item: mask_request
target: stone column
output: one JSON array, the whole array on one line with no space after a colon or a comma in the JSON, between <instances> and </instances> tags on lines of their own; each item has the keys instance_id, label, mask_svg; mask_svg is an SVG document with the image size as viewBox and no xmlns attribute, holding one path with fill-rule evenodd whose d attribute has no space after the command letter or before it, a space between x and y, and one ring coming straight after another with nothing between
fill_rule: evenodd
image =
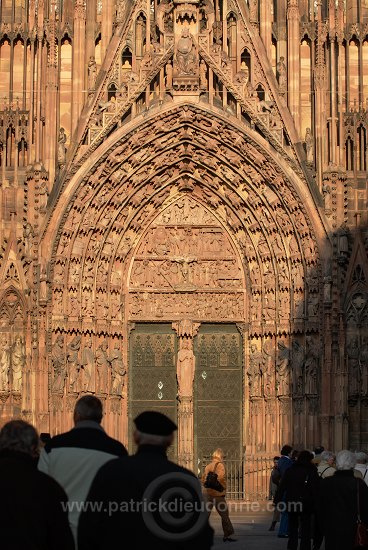
<instances>
[{"instance_id":1,"label":"stone column","mask_svg":"<svg viewBox=\"0 0 368 550\"><path fill-rule=\"evenodd\" d=\"M177 357L177 371L178 393L178 462L187 468L193 470L194 466L194 430L193 407L193 387L195 368L195 359L193 351L193 338L197 334L200 324L194 323L190 320L184 320L172 324L174 330L176 331L179 338L179 349Z\"/></svg>"},{"instance_id":2,"label":"stone column","mask_svg":"<svg viewBox=\"0 0 368 550\"><path fill-rule=\"evenodd\" d=\"M287 12L288 40L288 61L287 65L288 85L288 99L287 103L294 120L297 131L299 135L301 131L300 104L300 35L299 27L300 25L300 18L298 4L298 0L289 0Z\"/></svg>"},{"instance_id":3,"label":"stone column","mask_svg":"<svg viewBox=\"0 0 368 550\"><path fill-rule=\"evenodd\" d=\"M271 60L272 54L271 45L272 47L272 25L270 3L268 0L260 0L260 35L262 39L266 52L267 58Z\"/></svg>"},{"instance_id":4,"label":"stone column","mask_svg":"<svg viewBox=\"0 0 368 550\"><path fill-rule=\"evenodd\" d=\"M85 89L84 83L85 69L84 57L85 37L85 9L83 0L75 0L73 29L74 33L72 56L72 114L71 119L72 123L71 132L71 140L73 134L76 129L84 101L84 94L83 90Z\"/></svg>"}]
</instances>

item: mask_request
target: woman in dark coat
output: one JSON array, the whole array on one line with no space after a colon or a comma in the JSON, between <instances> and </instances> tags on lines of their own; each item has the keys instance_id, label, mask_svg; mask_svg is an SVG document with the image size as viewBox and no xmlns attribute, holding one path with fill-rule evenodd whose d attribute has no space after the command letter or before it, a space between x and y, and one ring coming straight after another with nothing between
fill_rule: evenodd
<instances>
[{"instance_id":1,"label":"woman in dark coat","mask_svg":"<svg viewBox=\"0 0 368 550\"><path fill-rule=\"evenodd\" d=\"M325 550L352 550L354 547L355 537L357 526L357 495L359 486L360 506L360 514L362 522L368 526L368 488L362 480L354 477L354 469L356 462L355 454L347 450L343 450L338 453L336 457L336 462L337 470L333 476L323 479L321 485L319 507L319 513L325 537Z\"/></svg>"},{"instance_id":2,"label":"woman in dark coat","mask_svg":"<svg viewBox=\"0 0 368 550\"><path fill-rule=\"evenodd\" d=\"M313 456L307 449L300 452L296 461L285 473L281 481L275 501L279 501L281 495L285 495L284 501L286 502L289 522L289 538L287 546L288 550L297 550L298 546L298 530L300 521L300 532L301 536L300 545L300 550L309 550L311 543L311 522L318 496L319 480L316 466L312 464Z\"/></svg>"}]
</instances>

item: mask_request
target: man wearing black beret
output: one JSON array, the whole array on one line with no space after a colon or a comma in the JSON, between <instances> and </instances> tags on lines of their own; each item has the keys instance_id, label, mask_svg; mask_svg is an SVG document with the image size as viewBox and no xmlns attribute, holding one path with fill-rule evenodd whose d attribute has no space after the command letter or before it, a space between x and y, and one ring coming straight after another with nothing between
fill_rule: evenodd
<instances>
[{"instance_id":1,"label":"man wearing black beret","mask_svg":"<svg viewBox=\"0 0 368 550\"><path fill-rule=\"evenodd\" d=\"M200 483L192 472L168 460L166 454L167 448L172 444L177 426L166 416L156 411L145 411L134 419L135 426L134 439L138 447L135 455L110 461L101 468L95 477L85 504L85 510L80 517L78 532L78 550L111 550L125 546L131 550L139 549L162 550L184 550L198 548L205 550L211 548L213 541L213 531L208 522L208 515L202 495Z\"/></svg>"}]
</instances>

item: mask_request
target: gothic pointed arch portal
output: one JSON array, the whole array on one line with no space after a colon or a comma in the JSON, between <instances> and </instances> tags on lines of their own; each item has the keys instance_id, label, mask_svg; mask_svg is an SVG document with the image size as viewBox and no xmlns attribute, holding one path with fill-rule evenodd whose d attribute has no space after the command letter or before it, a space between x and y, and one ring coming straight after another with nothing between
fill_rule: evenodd
<instances>
[{"instance_id":1,"label":"gothic pointed arch portal","mask_svg":"<svg viewBox=\"0 0 368 550\"><path fill-rule=\"evenodd\" d=\"M196 355L194 371L208 376L208 367L196 371L201 351L201 331L206 323L214 327L237 327L240 363L244 362L243 379L239 381L242 434L238 436L249 452L264 451L273 452L286 440L311 445L318 436L318 389L321 376L318 352L322 345L320 328L322 295L319 253L325 235L321 222L313 213L314 204L302 175L286 154L274 152L261 136L235 119L201 105L175 105L162 106L159 112L139 117L114 132L67 183L60 194L52 215L57 222L58 232L53 234L51 222L43 238L44 246L55 244L51 254L48 348L53 431L62 429L70 420L75 400L82 392L94 392L105 401L107 429L117 437L128 440L128 416L134 413L134 367L131 353L138 328L152 324L164 327L166 336L175 335L175 344L160 356L172 366L172 387L185 414L200 394L196 377L194 395L181 383L177 355L183 350L183 370L191 375L190 351ZM186 442L190 441L192 425L183 425ZM172 407L178 402L175 395L171 395ZM177 451L184 456L187 447Z\"/></svg>"},{"instance_id":2,"label":"gothic pointed arch portal","mask_svg":"<svg viewBox=\"0 0 368 550\"><path fill-rule=\"evenodd\" d=\"M178 422L178 459L189 468L220 445L239 458L241 449L242 383L242 342L235 324L243 322L247 306L246 283L240 253L218 214L206 208L188 183L182 179L178 185L179 193L168 201L166 206L149 226L135 250L130 271L128 297L128 317L137 323L131 335L130 376L130 402L131 418L145 409L160 409Z\"/></svg>"}]
</instances>

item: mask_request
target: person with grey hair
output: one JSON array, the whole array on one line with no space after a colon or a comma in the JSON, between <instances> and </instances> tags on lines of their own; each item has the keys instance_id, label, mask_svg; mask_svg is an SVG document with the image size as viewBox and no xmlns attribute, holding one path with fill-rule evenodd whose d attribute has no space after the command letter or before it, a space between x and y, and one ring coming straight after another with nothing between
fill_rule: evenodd
<instances>
[{"instance_id":1,"label":"person with grey hair","mask_svg":"<svg viewBox=\"0 0 368 550\"><path fill-rule=\"evenodd\" d=\"M95 477L88 496L88 502L101 504L101 511L90 506L81 513L78 530L78 542L79 550L109 550L120 548L126 548L130 550L192 550L196 549L207 550L213 545L213 531L208 522L208 513L205 507L200 483L192 472L168 460L166 452L172 443L177 426L169 417L157 411L144 411L134 419L135 427L133 438L138 447L135 455L110 461L101 468Z\"/></svg>"},{"instance_id":2,"label":"person with grey hair","mask_svg":"<svg viewBox=\"0 0 368 550\"><path fill-rule=\"evenodd\" d=\"M56 436L47 442L40 455L38 466L39 470L50 475L63 487L67 494L70 502L69 513L69 520L75 541L77 544L77 530L81 506L85 500L94 477L101 466L113 458L128 455L125 447L119 442L109 437L101 426L103 414L102 401L93 395L85 395L76 402L74 413L74 428L68 432Z\"/></svg>"},{"instance_id":3,"label":"person with grey hair","mask_svg":"<svg viewBox=\"0 0 368 550\"><path fill-rule=\"evenodd\" d=\"M36 459L38 455L39 438L37 432L33 426L21 420L13 420L4 425L0 432L0 517L1 547L5 550L16 550L20 549L35 550L74 550L74 543L71 531L68 524L68 516L65 508L68 499L66 494L56 481L43 473L38 471L36 467Z\"/></svg>"},{"instance_id":4,"label":"person with grey hair","mask_svg":"<svg viewBox=\"0 0 368 550\"><path fill-rule=\"evenodd\" d=\"M341 450L336 457L336 464L337 470L333 476L325 478L321 481L319 505L318 515L322 526L325 539L325 550L353 550L357 525L358 507L358 494L359 492L360 514L361 519L364 524L368 525L368 488L362 480L354 477L354 470L356 463L356 458L353 452L346 450Z\"/></svg>"},{"instance_id":5,"label":"person with grey hair","mask_svg":"<svg viewBox=\"0 0 368 550\"><path fill-rule=\"evenodd\" d=\"M368 455L364 452L355 452L356 462L355 470L360 472L365 483L368 485L368 468L367 464L368 460Z\"/></svg>"},{"instance_id":6,"label":"person with grey hair","mask_svg":"<svg viewBox=\"0 0 368 550\"><path fill-rule=\"evenodd\" d=\"M331 476L335 474L336 468L334 467L335 459L335 454L329 451L323 451L321 454L320 460L318 464L317 469L319 477L323 479Z\"/></svg>"}]
</instances>

